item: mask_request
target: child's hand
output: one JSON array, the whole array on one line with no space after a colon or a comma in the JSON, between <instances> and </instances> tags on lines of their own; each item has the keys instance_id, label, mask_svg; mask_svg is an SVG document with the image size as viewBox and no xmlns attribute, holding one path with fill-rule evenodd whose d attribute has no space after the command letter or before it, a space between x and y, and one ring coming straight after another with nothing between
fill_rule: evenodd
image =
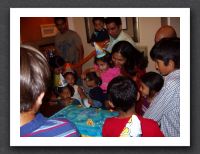
<instances>
[{"instance_id":1,"label":"child's hand","mask_svg":"<svg viewBox=\"0 0 200 154\"><path fill-rule=\"evenodd\" d=\"M88 103L92 106L93 105L93 101L90 99L88 99Z\"/></svg>"},{"instance_id":2,"label":"child's hand","mask_svg":"<svg viewBox=\"0 0 200 154\"><path fill-rule=\"evenodd\" d=\"M69 97L62 100L62 101L65 106L66 106L72 103L73 101L73 99Z\"/></svg>"}]
</instances>

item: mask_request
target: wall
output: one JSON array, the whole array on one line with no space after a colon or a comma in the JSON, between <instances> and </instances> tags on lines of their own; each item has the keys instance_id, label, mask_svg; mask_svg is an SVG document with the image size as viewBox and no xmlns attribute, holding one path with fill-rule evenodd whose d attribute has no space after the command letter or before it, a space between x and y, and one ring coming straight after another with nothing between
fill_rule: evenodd
<instances>
[{"instance_id":1,"label":"wall","mask_svg":"<svg viewBox=\"0 0 200 154\"><path fill-rule=\"evenodd\" d=\"M142 17L140 18L139 19L139 26L140 40L139 45L142 45L147 46L148 52L148 57L149 63L147 69L147 71L156 71L154 66L154 62L151 59L149 55L149 53L154 44L154 38L156 31L160 28L161 24L161 18L159 17Z\"/></svg>"},{"instance_id":2,"label":"wall","mask_svg":"<svg viewBox=\"0 0 200 154\"><path fill-rule=\"evenodd\" d=\"M94 46L93 48L90 43L87 43L87 39L86 32L85 22L83 17L73 17L75 18L71 18L71 19L67 21L69 22L73 22L73 24L69 24L69 28L74 30L78 33L82 40L84 49L84 57L86 57L89 53L90 55L90 52L94 50ZM94 62L93 58L91 59L86 63L84 64L82 68L83 68L84 71L85 69L90 67L93 66L93 60Z\"/></svg>"},{"instance_id":3,"label":"wall","mask_svg":"<svg viewBox=\"0 0 200 154\"><path fill-rule=\"evenodd\" d=\"M53 22L53 18L45 18L39 17L35 18L31 17L33 18L24 18L20 21L21 27L20 26L21 40L23 42L30 42L34 44L42 44L50 42L50 43L54 41L54 37L47 38L43 38L41 37L40 26L42 24L52 24ZM146 46L148 51L148 56L149 64L147 68L147 71L156 71L154 67L154 63L151 59L149 55L149 53L151 49L154 44L154 36L156 32L161 25L161 18L159 17L140 17L139 20L139 24L140 42L136 44L142 46ZM87 43L86 31L84 18L82 17L75 17L73 18L68 18L69 28L76 31L80 36L82 40L84 48L85 53L84 56L87 56L90 52L94 50L94 47L91 46L91 44ZM179 37L180 33L180 19L178 18L170 18L170 23L176 30ZM128 17L130 18L127 18L127 28L125 31L131 36L133 36L132 18ZM84 64L83 66L83 70L93 65L93 59L91 59L91 60Z\"/></svg>"},{"instance_id":4,"label":"wall","mask_svg":"<svg viewBox=\"0 0 200 154\"><path fill-rule=\"evenodd\" d=\"M53 24L54 22L53 18L51 17L21 17L20 20L20 28L21 40L23 43L26 42L33 42L37 41L42 40L40 25L47 24Z\"/></svg>"}]
</instances>

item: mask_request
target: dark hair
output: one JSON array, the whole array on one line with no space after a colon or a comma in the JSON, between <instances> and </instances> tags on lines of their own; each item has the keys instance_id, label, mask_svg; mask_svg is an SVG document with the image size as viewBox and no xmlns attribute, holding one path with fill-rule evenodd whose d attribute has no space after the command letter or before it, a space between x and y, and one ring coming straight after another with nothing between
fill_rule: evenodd
<instances>
[{"instance_id":1,"label":"dark hair","mask_svg":"<svg viewBox=\"0 0 200 154\"><path fill-rule=\"evenodd\" d=\"M104 62L108 64L110 66L108 67L113 67L113 65L111 55L109 52L104 52L107 54L105 55L104 56L99 58L97 57L95 57L94 62L96 65L98 60L99 60Z\"/></svg>"},{"instance_id":2,"label":"dark hair","mask_svg":"<svg viewBox=\"0 0 200 154\"><path fill-rule=\"evenodd\" d=\"M56 24L58 20L63 20L66 24L66 17L54 17L54 23Z\"/></svg>"},{"instance_id":3,"label":"dark hair","mask_svg":"<svg viewBox=\"0 0 200 154\"><path fill-rule=\"evenodd\" d=\"M63 92L63 90L67 88L67 90L68 88L71 94L71 98L73 96L75 91L73 87L71 85L67 84L66 86L62 87L57 87L57 91L58 95Z\"/></svg>"},{"instance_id":4,"label":"dark hair","mask_svg":"<svg viewBox=\"0 0 200 154\"><path fill-rule=\"evenodd\" d=\"M142 70L143 70L147 67L148 63L148 61L147 57L145 57L143 52L141 52L137 49L131 44L127 41L120 41L114 45L112 49L111 55L113 55L115 53L120 53L126 60L124 65L123 66L124 70L129 74L134 74L136 73L135 70L136 67Z\"/></svg>"},{"instance_id":5,"label":"dark hair","mask_svg":"<svg viewBox=\"0 0 200 154\"><path fill-rule=\"evenodd\" d=\"M54 69L62 66L66 63L64 59L60 56L57 55L49 59L49 63L50 67L54 68Z\"/></svg>"},{"instance_id":6,"label":"dark hair","mask_svg":"<svg viewBox=\"0 0 200 154\"><path fill-rule=\"evenodd\" d=\"M137 98L137 91L138 93L137 87L134 81L131 79L127 77L121 76L117 76L119 77L116 77L112 80L111 81L108 85L108 91L107 89L108 94L108 98L113 104L117 110L121 110L124 112L126 112L135 105Z\"/></svg>"},{"instance_id":7,"label":"dark hair","mask_svg":"<svg viewBox=\"0 0 200 154\"><path fill-rule=\"evenodd\" d=\"M164 64L167 65L168 65L169 61L170 60L174 61L175 64L175 68L180 68L180 39L178 38L164 38L162 39L154 45L150 52L150 54L151 58L155 61L157 59L164 61Z\"/></svg>"},{"instance_id":8,"label":"dark hair","mask_svg":"<svg viewBox=\"0 0 200 154\"><path fill-rule=\"evenodd\" d=\"M74 77L75 81L76 84L76 82L78 77L77 76L76 72L66 72L63 76L65 79L67 75L72 75Z\"/></svg>"},{"instance_id":9,"label":"dark hair","mask_svg":"<svg viewBox=\"0 0 200 154\"><path fill-rule=\"evenodd\" d=\"M50 72L47 60L46 59L42 53L36 49L30 46L26 45L22 45L20 48L20 112L26 112L32 109L32 108L38 97L41 93L46 91L48 84L50 80Z\"/></svg>"},{"instance_id":10,"label":"dark hair","mask_svg":"<svg viewBox=\"0 0 200 154\"><path fill-rule=\"evenodd\" d=\"M109 17L105 18L105 23L107 24L114 23L118 26L120 26L122 24L121 19L120 17Z\"/></svg>"},{"instance_id":11,"label":"dark hair","mask_svg":"<svg viewBox=\"0 0 200 154\"><path fill-rule=\"evenodd\" d=\"M155 93L160 91L163 86L164 82L164 81L163 77L159 74L155 72L149 72L145 74L141 77L141 81L149 88L149 96L150 98L154 97L154 95Z\"/></svg>"},{"instance_id":12,"label":"dark hair","mask_svg":"<svg viewBox=\"0 0 200 154\"><path fill-rule=\"evenodd\" d=\"M86 80L90 80L88 81L94 80L97 85L99 86L103 83L102 82L101 78L97 76L96 72L89 72L87 73L86 74Z\"/></svg>"},{"instance_id":13,"label":"dark hair","mask_svg":"<svg viewBox=\"0 0 200 154\"><path fill-rule=\"evenodd\" d=\"M103 22L104 24L104 19L105 21L104 17L93 17L92 20L93 24L95 24L95 21L99 20Z\"/></svg>"}]
</instances>

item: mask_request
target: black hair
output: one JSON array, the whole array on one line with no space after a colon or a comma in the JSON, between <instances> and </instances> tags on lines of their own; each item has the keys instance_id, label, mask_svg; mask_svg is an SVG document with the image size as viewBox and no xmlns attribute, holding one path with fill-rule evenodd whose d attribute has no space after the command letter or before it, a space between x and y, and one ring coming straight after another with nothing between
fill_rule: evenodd
<instances>
[{"instance_id":1,"label":"black hair","mask_svg":"<svg viewBox=\"0 0 200 154\"><path fill-rule=\"evenodd\" d=\"M115 53L120 53L126 60L122 68L126 71L126 73L130 74L131 75L136 74L135 69L136 67L142 70L144 70L147 66L148 65L148 61L147 57L144 56L144 52L141 52L137 49L130 43L127 41L119 41L113 46L111 54L112 56Z\"/></svg>"},{"instance_id":2,"label":"black hair","mask_svg":"<svg viewBox=\"0 0 200 154\"><path fill-rule=\"evenodd\" d=\"M169 62L169 60L172 60L175 64L175 68L180 68L180 39L176 37L177 38L164 38L162 39L154 45L150 52L150 57L151 55L152 60L155 60L154 61L158 59L164 61L164 64L167 66Z\"/></svg>"},{"instance_id":3,"label":"black hair","mask_svg":"<svg viewBox=\"0 0 200 154\"><path fill-rule=\"evenodd\" d=\"M89 72L87 73L86 74L86 80L90 80L88 81L94 80L97 85L99 86L103 83L102 82L101 78L97 76L96 72Z\"/></svg>"},{"instance_id":4,"label":"black hair","mask_svg":"<svg viewBox=\"0 0 200 154\"><path fill-rule=\"evenodd\" d=\"M77 77L78 79L77 74L76 72L66 72L63 76L65 79L66 77L66 76L70 74L71 75L74 77L75 81L76 84L77 80Z\"/></svg>"},{"instance_id":5,"label":"black hair","mask_svg":"<svg viewBox=\"0 0 200 154\"><path fill-rule=\"evenodd\" d=\"M63 92L64 89L67 88L68 88L71 94L71 98L73 96L75 91L73 87L71 85L67 84L66 86L62 87L57 87L57 95L58 95Z\"/></svg>"},{"instance_id":6,"label":"black hair","mask_svg":"<svg viewBox=\"0 0 200 154\"><path fill-rule=\"evenodd\" d=\"M149 72L145 74L141 77L141 81L149 88L149 96L150 98L154 97L154 95L155 93L160 91L163 86L164 82L164 81L163 77L159 74L155 72Z\"/></svg>"},{"instance_id":7,"label":"black hair","mask_svg":"<svg viewBox=\"0 0 200 154\"><path fill-rule=\"evenodd\" d=\"M103 22L104 24L105 20L104 17L93 17L92 20L93 24L95 24L95 21L99 20Z\"/></svg>"},{"instance_id":8,"label":"black hair","mask_svg":"<svg viewBox=\"0 0 200 154\"><path fill-rule=\"evenodd\" d=\"M61 67L62 66L66 63L64 59L60 56L57 55L49 59L49 63L50 67L55 68Z\"/></svg>"},{"instance_id":9,"label":"black hair","mask_svg":"<svg viewBox=\"0 0 200 154\"><path fill-rule=\"evenodd\" d=\"M123 76L120 76L116 77L112 80L111 81L108 85L108 91L107 89L108 95L108 99L112 102L115 107L116 110L121 110L124 112L126 112L134 106L136 106L135 105L137 98L137 91L138 93L137 87L134 81L131 79L127 77Z\"/></svg>"},{"instance_id":10,"label":"black hair","mask_svg":"<svg viewBox=\"0 0 200 154\"><path fill-rule=\"evenodd\" d=\"M54 17L54 24L55 22L55 25L58 20L63 20L66 24L66 17Z\"/></svg>"},{"instance_id":11,"label":"black hair","mask_svg":"<svg viewBox=\"0 0 200 154\"><path fill-rule=\"evenodd\" d=\"M121 18L119 17L108 17L106 18L105 19L105 23L107 24L114 23L118 26L122 25Z\"/></svg>"},{"instance_id":12,"label":"black hair","mask_svg":"<svg viewBox=\"0 0 200 154\"><path fill-rule=\"evenodd\" d=\"M99 57L95 57L94 62L97 66L97 61L100 60L108 64L110 66L108 67L113 67L113 65L111 55L110 53L106 51L105 53L106 53L103 57L97 58Z\"/></svg>"}]
</instances>

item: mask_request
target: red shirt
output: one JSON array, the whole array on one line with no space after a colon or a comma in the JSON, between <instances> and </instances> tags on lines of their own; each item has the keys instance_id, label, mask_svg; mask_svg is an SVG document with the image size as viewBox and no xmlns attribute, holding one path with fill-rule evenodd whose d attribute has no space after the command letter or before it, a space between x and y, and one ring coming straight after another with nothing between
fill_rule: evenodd
<instances>
[{"instance_id":1,"label":"red shirt","mask_svg":"<svg viewBox=\"0 0 200 154\"><path fill-rule=\"evenodd\" d=\"M112 118L107 118L104 123L102 132L102 136L105 137L119 137L122 131L126 125L130 117L121 119L122 118L114 117L110 117ZM142 137L164 137L164 136L159 127L157 123L158 122L152 121L154 120L144 118L140 116L138 116L139 119L141 123L142 135Z\"/></svg>"}]
</instances>

